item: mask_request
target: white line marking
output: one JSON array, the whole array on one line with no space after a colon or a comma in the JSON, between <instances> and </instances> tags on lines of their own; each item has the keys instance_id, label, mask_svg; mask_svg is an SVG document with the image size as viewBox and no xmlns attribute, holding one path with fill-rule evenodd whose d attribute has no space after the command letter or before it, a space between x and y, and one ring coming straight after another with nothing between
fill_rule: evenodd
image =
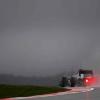
<instances>
[{"instance_id":1,"label":"white line marking","mask_svg":"<svg viewBox=\"0 0 100 100\"><path fill-rule=\"evenodd\" d=\"M25 97L16 97L11 99L18 99L16 100L25 99L29 99L34 98L32 99L36 98L47 97L55 96L62 95L72 94L85 92L94 90L94 88L81 88L83 89L79 88L81 89L73 89L70 91L62 92L50 94L42 95L33 96Z\"/></svg>"}]
</instances>

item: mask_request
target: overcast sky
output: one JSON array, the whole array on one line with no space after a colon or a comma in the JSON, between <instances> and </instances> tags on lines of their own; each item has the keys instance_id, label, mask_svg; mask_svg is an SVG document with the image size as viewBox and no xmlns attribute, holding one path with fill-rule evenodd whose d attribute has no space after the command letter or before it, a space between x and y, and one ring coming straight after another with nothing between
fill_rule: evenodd
<instances>
[{"instance_id":1,"label":"overcast sky","mask_svg":"<svg viewBox=\"0 0 100 100\"><path fill-rule=\"evenodd\" d=\"M66 72L72 69L77 69L81 66L90 66L87 68L92 68L98 72L100 71L100 0L0 0L0 73L10 73L18 75L23 75L27 76L34 75L40 75L44 76L48 75L52 75L63 72L64 71Z\"/></svg>"}]
</instances>

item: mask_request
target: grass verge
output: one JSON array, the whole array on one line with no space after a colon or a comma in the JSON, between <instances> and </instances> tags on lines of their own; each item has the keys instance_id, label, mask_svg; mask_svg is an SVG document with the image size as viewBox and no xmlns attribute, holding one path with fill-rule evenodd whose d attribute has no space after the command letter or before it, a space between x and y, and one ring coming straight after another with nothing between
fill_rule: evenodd
<instances>
[{"instance_id":1,"label":"grass verge","mask_svg":"<svg viewBox=\"0 0 100 100\"><path fill-rule=\"evenodd\" d=\"M18 85L19 86L13 85L0 85L0 99L3 98L18 97L24 97L38 95L46 94L53 93L62 92L70 90L68 89L61 88L55 87L49 87L37 86L33 86L23 85L25 86L21 85L20 86Z\"/></svg>"}]
</instances>

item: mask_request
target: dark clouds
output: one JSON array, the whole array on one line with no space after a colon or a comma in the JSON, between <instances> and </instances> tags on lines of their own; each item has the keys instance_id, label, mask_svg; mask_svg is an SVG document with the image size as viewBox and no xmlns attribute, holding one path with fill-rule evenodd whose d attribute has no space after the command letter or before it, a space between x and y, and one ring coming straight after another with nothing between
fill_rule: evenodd
<instances>
[{"instance_id":1,"label":"dark clouds","mask_svg":"<svg viewBox=\"0 0 100 100\"><path fill-rule=\"evenodd\" d=\"M100 1L98 0L64 0L0 0L0 23L0 71L4 73L11 73L25 75L38 75L36 74L43 75L48 75L62 72L64 70L70 70L72 67L77 68L81 65L88 65L92 67L97 70L100 69L99 66L99 57L100 59L99 53L100 49L99 42L99 36L100 28L99 30L100 22L100 15L99 11L100 9L99 5Z\"/></svg>"}]
</instances>

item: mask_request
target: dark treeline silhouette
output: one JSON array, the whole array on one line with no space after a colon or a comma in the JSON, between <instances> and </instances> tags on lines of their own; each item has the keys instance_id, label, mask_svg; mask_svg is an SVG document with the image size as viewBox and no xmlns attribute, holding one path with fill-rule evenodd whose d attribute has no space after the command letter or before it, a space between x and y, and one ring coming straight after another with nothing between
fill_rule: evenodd
<instances>
[{"instance_id":1,"label":"dark treeline silhouette","mask_svg":"<svg viewBox=\"0 0 100 100\"><path fill-rule=\"evenodd\" d=\"M17 76L10 74L0 74L0 84L4 84L19 85L39 85L46 86L44 85L49 86L60 86L58 85L61 78L61 74L53 76L49 77L51 76L47 77L37 77L33 76L29 77L21 76Z\"/></svg>"}]
</instances>

